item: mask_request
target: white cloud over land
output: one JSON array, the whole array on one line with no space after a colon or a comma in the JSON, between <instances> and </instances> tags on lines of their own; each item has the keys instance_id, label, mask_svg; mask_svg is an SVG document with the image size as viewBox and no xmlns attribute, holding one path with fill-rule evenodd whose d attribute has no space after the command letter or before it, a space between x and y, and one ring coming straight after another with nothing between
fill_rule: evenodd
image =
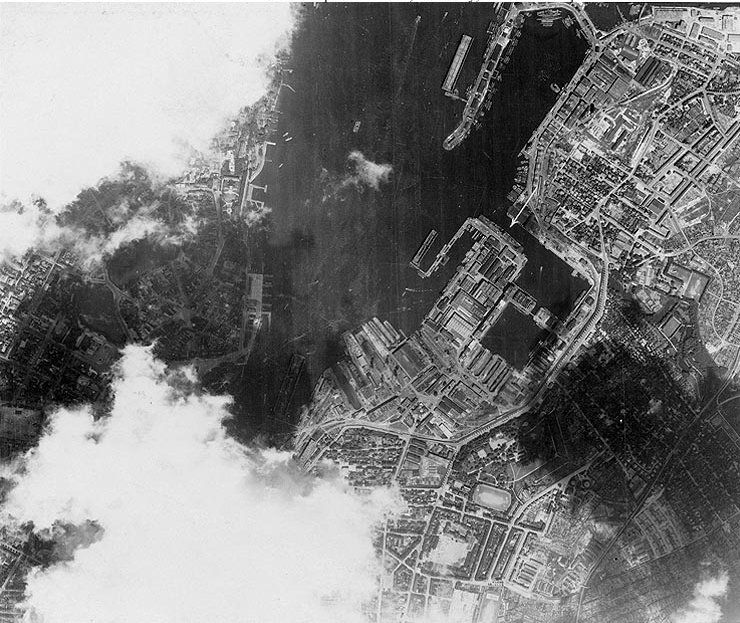
<instances>
[{"instance_id":1,"label":"white cloud over land","mask_svg":"<svg viewBox=\"0 0 740 623\"><path fill-rule=\"evenodd\" d=\"M53 417L49 430L11 478L15 482L2 511L18 522L33 521L36 532L67 525L100 527L89 544L76 549L71 560L35 570L28 580L26 608L32 617L45 623L130 623L137 620L152 623L247 623L350 623L363 620L360 605L375 593L379 564L373 546L374 529L399 502L391 492L382 488L366 497L354 493L340 477L313 478L299 472L283 452L248 450L224 433L222 422L227 416L228 399L200 393L191 383L192 374L170 372L143 347L126 348L114 384L115 399L110 416L95 421L88 409L61 410Z\"/></svg>"},{"instance_id":2,"label":"white cloud over land","mask_svg":"<svg viewBox=\"0 0 740 623\"><path fill-rule=\"evenodd\" d=\"M695 586L693 597L689 604L672 618L672 623L720 623L722 619L722 602L727 593L729 581L728 573L724 572L700 582Z\"/></svg>"},{"instance_id":3,"label":"white cloud over land","mask_svg":"<svg viewBox=\"0 0 740 623\"><path fill-rule=\"evenodd\" d=\"M129 209L127 197L121 195L117 205L111 207L106 213L111 229L106 232L90 233L81 225L60 224L55 214L35 203L26 205L16 202L0 207L0 263L20 257L32 249L49 253L64 249L70 250L78 257L80 265L89 269L97 265L120 249L136 241L147 239L161 246L177 245L191 239L197 234L199 221L189 212L180 212L180 222L169 224L162 215L158 214L159 200L154 200L149 204L139 207L136 211Z\"/></svg>"},{"instance_id":4,"label":"white cloud over land","mask_svg":"<svg viewBox=\"0 0 740 623\"><path fill-rule=\"evenodd\" d=\"M0 204L0 263L13 257L22 255L32 247L39 247L44 249L48 247L57 247L67 232L56 224L54 216L33 203L24 206L18 203L7 205Z\"/></svg>"},{"instance_id":5,"label":"white cloud over land","mask_svg":"<svg viewBox=\"0 0 740 623\"><path fill-rule=\"evenodd\" d=\"M279 47L287 44L294 20L293 8L285 3L174 4L82 3L17 4L0 4L0 204L16 199L26 203L31 195L43 196L54 209L72 200L80 190L115 172L123 159L149 165L165 176L181 172L187 145L204 148L229 117L264 94L267 83L266 63Z\"/></svg>"}]
</instances>

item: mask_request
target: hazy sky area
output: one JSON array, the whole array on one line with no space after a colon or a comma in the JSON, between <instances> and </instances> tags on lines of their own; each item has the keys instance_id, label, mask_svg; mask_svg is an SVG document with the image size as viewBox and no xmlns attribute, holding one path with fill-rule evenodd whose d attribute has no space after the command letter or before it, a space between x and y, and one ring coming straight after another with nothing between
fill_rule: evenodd
<instances>
[{"instance_id":1,"label":"hazy sky area","mask_svg":"<svg viewBox=\"0 0 740 623\"><path fill-rule=\"evenodd\" d=\"M188 145L204 147L225 121L242 107L259 99L268 81L265 69L280 46L285 46L294 21L293 8L285 3L242 4L1 4L0 9L0 204L13 199L28 200L31 195L42 195L52 207L57 208L74 198L80 189L95 184L101 177L115 173L120 160L128 159L152 165L160 174L171 175L181 171Z\"/></svg>"}]
</instances>

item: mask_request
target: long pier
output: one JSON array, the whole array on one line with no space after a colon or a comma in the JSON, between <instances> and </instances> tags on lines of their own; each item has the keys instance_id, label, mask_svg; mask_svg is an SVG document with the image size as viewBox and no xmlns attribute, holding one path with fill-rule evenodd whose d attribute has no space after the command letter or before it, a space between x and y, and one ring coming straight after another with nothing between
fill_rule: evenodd
<instances>
[{"instance_id":1,"label":"long pier","mask_svg":"<svg viewBox=\"0 0 740 623\"><path fill-rule=\"evenodd\" d=\"M481 116L481 111L500 78L500 66L507 62L520 33L520 27L523 20L523 15L545 9L563 11L567 12L574 18L593 50L599 51L601 42L596 29L584 10L571 4L560 2L552 3L536 2L534 3L512 3L502 16L497 9L496 26L490 35L482 66L475 83L474 88L470 91L460 124L443 142L444 149L451 150L460 145L469 134ZM583 65L579 70L583 70Z\"/></svg>"},{"instance_id":2,"label":"long pier","mask_svg":"<svg viewBox=\"0 0 740 623\"><path fill-rule=\"evenodd\" d=\"M473 38L467 34L463 34L446 76L442 86L443 91L447 94L452 94L455 90L455 86L461 70L470 48Z\"/></svg>"},{"instance_id":3,"label":"long pier","mask_svg":"<svg viewBox=\"0 0 740 623\"><path fill-rule=\"evenodd\" d=\"M502 15L497 15L497 25L493 30L489 39L481 68L466 103L460 124L443 142L444 150L451 150L460 145L469 134L481 114L481 109L485 103L486 99L493 87L493 83L500 80L500 65L508 61L510 51L509 44L519 36L519 11L513 5Z\"/></svg>"},{"instance_id":4,"label":"long pier","mask_svg":"<svg viewBox=\"0 0 740 623\"><path fill-rule=\"evenodd\" d=\"M442 248L438 253L435 259L427 270L422 270L420 266L415 266L419 275L423 278L428 278L443 264L449 259L449 254L453 246L464 233L469 232L478 232L481 236L488 237L493 237L499 240L516 252L521 253L523 252L522 246L511 237L510 235L484 216L478 217L471 217L467 219L453 236ZM425 250L424 245L436 233L433 229L423 244L419 251Z\"/></svg>"},{"instance_id":5,"label":"long pier","mask_svg":"<svg viewBox=\"0 0 740 623\"><path fill-rule=\"evenodd\" d=\"M432 229L417 251L410 263L412 267L418 271L423 278L425 276L421 267L421 263L431 246L436 240L438 236L438 232L436 230Z\"/></svg>"}]
</instances>

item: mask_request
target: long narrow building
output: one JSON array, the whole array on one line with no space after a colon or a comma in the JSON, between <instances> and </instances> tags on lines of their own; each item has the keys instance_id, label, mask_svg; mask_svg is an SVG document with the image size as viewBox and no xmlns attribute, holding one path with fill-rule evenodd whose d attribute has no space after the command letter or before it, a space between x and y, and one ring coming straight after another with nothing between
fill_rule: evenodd
<instances>
[{"instance_id":1,"label":"long narrow building","mask_svg":"<svg viewBox=\"0 0 740 623\"><path fill-rule=\"evenodd\" d=\"M450 93L454 92L455 86L464 62L470 48L473 39L470 35L463 34L455 54L453 58L442 86L444 93Z\"/></svg>"}]
</instances>

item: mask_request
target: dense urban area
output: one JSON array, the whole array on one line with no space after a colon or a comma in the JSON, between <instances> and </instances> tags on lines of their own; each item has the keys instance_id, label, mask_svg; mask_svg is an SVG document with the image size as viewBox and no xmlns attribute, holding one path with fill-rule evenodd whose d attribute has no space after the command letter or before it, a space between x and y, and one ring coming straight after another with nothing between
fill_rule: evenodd
<instances>
[{"instance_id":1,"label":"dense urban area","mask_svg":"<svg viewBox=\"0 0 740 623\"><path fill-rule=\"evenodd\" d=\"M571 5L542 8L516 5L498 10L477 83L469 90L461 123L443 145L452 150L474 129L490 104L499 60L526 12L535 11L539 19L575 20L591 44L587 57L525 147L508 215L569 266L583 288L570 308L550 309L517 283L527 258L519 244L483 216L470 220L443 246L432 230L411 262L424 277L433 274L459 244L465 257L417 332L406 336L377 318L344 335L347 358L322 375L298 432L296 454L307 468L327 458L338 461L357 488L398 482L409 510L386 526L381 542L386 573L376 603L378 620L668 622L694 584L699 563L708 561L738 573L740 473L736 376L740 325L740 292L735 291L740 203L737 168L740 131L738 120L740 13L682 8L637 9L640 16L606 33L595 29L586 12ZM506 313L526 315L539 330L525 361L516 363L487 348L487 336ZM467 41L462 38L458 54L466 55Z\"/></svg>"},{"instance_id":2,"label":"dense urban area","mask_svg":"<svg viewBox=\"0 0 740 623\"><path fill-rule=\"evenodd\" d=\"M632 5L607 28L580 4L492 4L483 59L470 56L471 37L463 32L447 56L449 68L438 95L459 103L459 122L438 149L457 150L485 121L525 19L577 29L589 45L585 60L567 85L552 85L558 100L523 147L505 221L525 230L550 263L562 264L570 276L564 297L525 275L529 259L524 246L490 215L470 216L447 241L433 228L406 261L424 281L444 271L452 257L462 258L417 329L407 334L379 315L341 334L340 360L321 374L291 431L294 456L304 470L318 472L331 459L357 491L396 484L407 509L384 525L375 542L384 567L370 620L466 623L670 623L706 566L740 577L740 289L740 9ZM292 138L277 131L279 94L290 85L290 58L284 58L268 96L241 113L213 142L210 154L194 153L188 170L170 187L160 188L135 164L124 165L121 176L82 193L61 217L64 225L86 232L82 242L51 251L40 249L0 265L0 442L6 457L35 442L50 404L93 403L102 414L107 409L112 366L126 342L154 343L157 355L172 365L192 363L211 391L228 391L260 340L278 320L271 276L251 249L270 215L265 169L278 143ZM24 534L5 534L0 546L0 621L15 621L27 569L44 562L45 546ZM159 223L153 234L94 261L85 255L83 246L140 217ZM306 368L306 355L295 352L282 370L277 398L268 408L271 420L285 422ZM524 353L510 349L511 325L526 335ZM467 89L459 84L461 71L472 64L475 71Z\"/></svg>"}]
</instances>

